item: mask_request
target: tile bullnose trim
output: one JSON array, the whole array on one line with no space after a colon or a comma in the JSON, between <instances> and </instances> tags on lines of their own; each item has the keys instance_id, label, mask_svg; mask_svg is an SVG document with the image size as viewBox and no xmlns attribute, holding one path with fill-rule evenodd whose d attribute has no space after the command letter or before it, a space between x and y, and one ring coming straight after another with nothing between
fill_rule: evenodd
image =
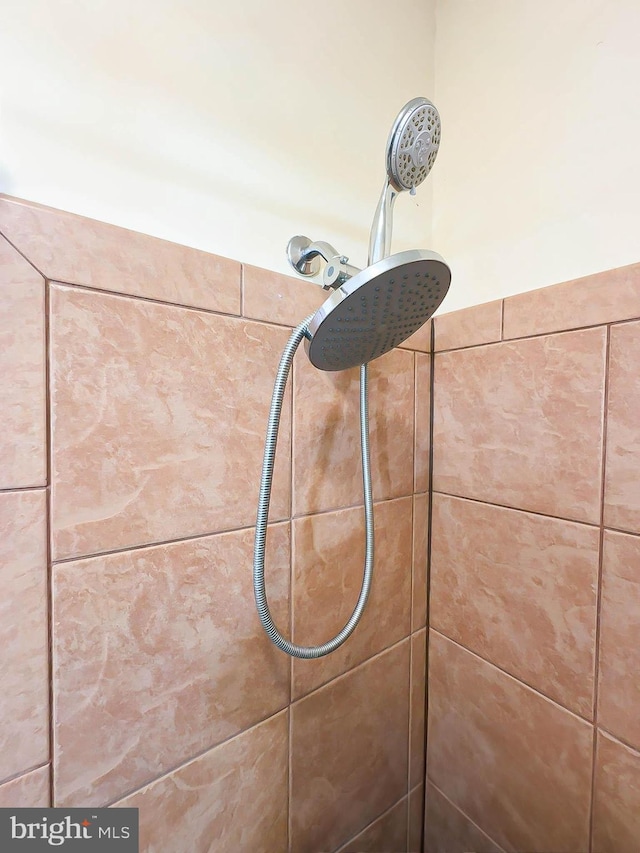
<instances>
[{"instance_id":1,"label":"tile bullnose trim","mask_svg":"<svg viewBox=\"0 0 640 853\"><path fill-rule=\"evenodd\" d=\"M460 309L449 313L436 316L433 321L435 330L435 351L438 352L469 347L498 342L502 339L502 322L503 300L500 299Z\"/></svg>"},{"instance_id":2,"label":"tile bullnose trim","mask_svg":"<svg viewBox=\"0 0 640 853\"><path fill-rule=\"evenodd\" d=\"M0 232L45 278L89 287L212 310L231 315L241 315L241 266L240 262L164 239L83 216L0 194Z\"/></svg>"},{"instance_id":3,"label":"tile bullnose trim","mask_svg":"<svg viewBox=\"0 0 640 853\"><path fill-rule=\"evenodd\" d=\"M640 318L640 263L634 263L507 297L504 301L504 340L583 328Z\"/></svg>"}]
</instances>

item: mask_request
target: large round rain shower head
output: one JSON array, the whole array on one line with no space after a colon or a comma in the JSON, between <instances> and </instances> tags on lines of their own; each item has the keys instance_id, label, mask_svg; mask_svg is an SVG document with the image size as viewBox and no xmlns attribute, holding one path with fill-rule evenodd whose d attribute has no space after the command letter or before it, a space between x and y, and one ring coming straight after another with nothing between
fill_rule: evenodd
<instances>
[{"instance_id":1,"label":"large round rain shower head","mask_svg":"<svg viewBox=\"0 0 640 853\"><path fill-rule=\"evenodd\" d=\"M317 311L309 324L305 347L311 361L317 368L327 371L336 371L364 364L382 355L407 339L429 319L445 297L451 281L451 270L437 253L425 250L408 250L388 257L359 272L336 289Z\"/></svg>"},{"instance_id":2,"label":"large round rain shower head","mask_svg":"<svg viewBox=\"0 0 640 853\"><path fill-rule=\"evenodd\" d=\"M397 117L391 130L387 145L386 167L389 181L397 191L412 190L419 186L427 177L435 161L440 143L441 127L440 116L435 106L425 98L419 97L408 102Z\"/></svg>"}]
</instances>

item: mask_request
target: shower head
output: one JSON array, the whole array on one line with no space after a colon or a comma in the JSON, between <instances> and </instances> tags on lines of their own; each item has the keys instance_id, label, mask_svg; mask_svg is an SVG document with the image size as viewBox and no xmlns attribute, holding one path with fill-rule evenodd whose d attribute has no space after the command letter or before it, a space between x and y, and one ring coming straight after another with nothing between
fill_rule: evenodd
<instances>
[{"instance_id":1,"label":"shower head","mask_svg":"<svg viewBox=\"0 0 640 853\"><path fill-rule=\"evenodd\" d=\"M386 176L372 225L369 247L369 264L374 263L390 254L391 244L393 207L398 193L409 190L414 194L416 189L427 177L435 161L439 147L441 134L440 116L435 106L427 98L417 97L408 102L397 115L388 138L386 152Z\"/></svg>"},{"instance_id":2,"label":"shower head","mask_svg":"<svg viewBox=\"0 0 640 853\"><path fill-rule=\"evenodd\" d=\"M364 364L384 354L404 341L424 324L439 306L448 291L451 278L449 267L437 253L425 250L407 250L385 258L359 272L337 288L318 310L309 324L305 347L310 360L317 368L327 371L336 371Z\"/></svg>"},{"instance_id":3,"label":"shower head","mask_svg":"<svg viewBox=\"0 0 640 853\"><path fill-rule=\"evenodd\" d=\"M435 106L426 98L418 97L408 102L398 115L391 130L387 144L386 163L388 180L396 191L413 190L425 180L435 161L438 151L441 133L440 116Z\"/></svg>"},{"instance_id":4,"label":"shower head","mask_svg":"<svg viewBox=\"0 0 640 853\"><path fill-rule=\"evenodd\" d=\"M425 180L436 158L440 140L440 118L434 105L425 98L416 98L407 103L397 116L388 139L386 155L387 176L373 222L369 247L369 266L362 271L348 264L348 258L324 241L312 242L308 237L296 236L290 240L287 251L290 264L300 275L313 276L319 272L322 257L326 263L323 276L324 288L335 290L308 322L306 348L310 360L320 370L335 371L365 364L404 342L429 319L445 297L451 281L450 269L439 254L425 250L410 250L390 255L393 205L398 193L414 189Z\"/></svg>"}]
</instances>

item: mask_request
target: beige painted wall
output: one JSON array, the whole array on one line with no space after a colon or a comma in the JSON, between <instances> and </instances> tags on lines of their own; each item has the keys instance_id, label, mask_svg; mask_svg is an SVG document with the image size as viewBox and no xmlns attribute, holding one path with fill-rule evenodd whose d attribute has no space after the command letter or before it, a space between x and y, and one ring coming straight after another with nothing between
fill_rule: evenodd
<instances>
[{"instance_id":1,"label":"beige painted wall","mask_svg":"<svg viewBox=\"0 0 640 853\"><path fill-rule=\"evenodd\" d=\"M640 260L640 3L636 0L438 0L436 18L436 100L443 119L442 145L434 173L433 246L450 261L455 279L443 310L451 310Z\"/></svg>"},{"instance_id":2,"label":"beige painted wall","mask_svg":"<svg viewBox=\"0 0 640 853\"><path fill-rule=\"evenodd\" d=\"M632 0L398 0L393 4L367 0L328 0L320 6L310 0L246 0L234 5L207 0L74 3L61 0L4 0L0 44L0 189L4 192L174 240L271 269L287 271L283 247L294 232L332 241L358 265L365 264L368 232L383 176L383 153L389 126L399 106L418 93L434 98L443 117L443 143L434 172L414 200L404 193L397 205L394 250L420 245L440 250L454 269L453 287L442 309L450 310L635 261L640 256L640 168L638 164L640 60L640 2Z\"/></svg>"},{"instance_id":3,"label":"beige painted wall","mask_svg":"<svg viewBox=\"0 0 640 853\"><path fill-rule=\"evenodd\" d=\"M0 191L125 226L268 268L287 271L283 248L294 232L332 241L358 265L365 265L368 233L384 174L384 149L389 128L398 109L412 96L433 94L433 21L435 0L348 0L242 0L236 3L217 0L89 0L83 3L60 0L4 0L0 30ZM430 187L425 187L414 200L405 195L398 206L395 249L430 244Z\"/></svg>"}]
</instances>

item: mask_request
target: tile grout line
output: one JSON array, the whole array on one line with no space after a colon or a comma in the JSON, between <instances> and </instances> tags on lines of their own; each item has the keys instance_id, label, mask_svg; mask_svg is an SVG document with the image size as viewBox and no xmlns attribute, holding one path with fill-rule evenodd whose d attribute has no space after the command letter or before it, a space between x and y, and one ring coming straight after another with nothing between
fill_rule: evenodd
<instances>
[{"instance_id":1,"label":"tile grout line","mask_svg":"<svg viewBox=\"0 0 640 853\"><path fill-rule=\"evenodd\" d=\"M434 788L449 804L471 824L494 844L500 851L500 853L504 853L503 848L498 845L497 842L470 817L446 794L440 788L433 780L429 779L425 781Z\"/></svg>"},{"instance_id":2,"label":"tile grout line","mask_svg":"<svg viewBox=\"0 0 640 853\"><path fill-rule=\"evenodd\" d=\"M623 529L604 525L604 531L608 532L625 535L626 536L638 538L640 537L640 531L636 530L637 531L627 530Z\"/></svg>"},{"instance_id":3,"label":"tile grout line","mask_svg":"<svg viewBox=\"0 0 640 853\"><path fill-rule=\"evenodd\" d=\"M137 786L117 795L117 797L93 806L97 808L103 808L112 807L118 803L171 776L197 761L207 754L229 743L235 739L246 734L252 730L271 721L281 714L288 712L288 707L285 705L267 716L217 742L208 745L188 756L182 757L180 761L155 776L148 778L141 782Z\"/></svg>"},{"instance_id":4,"label":"tile grout line","mask_svg":"<svg viewBox=\"0 0 640 853\"><path fill-rule=\"evenodd\" d=\"M287 851L291 852L293 840L292 823L292 810L291 806L293 789L292 780L293 753L292 746L293 725L291 699L290 693L289 704L287 708L288 732L288 751L287 774ZM291 670L292 666L293 661L291 661Z\"/></svg>"},{"instance_id":5,"label":"tile grout line","mask_svg":"<svg viewBox=\"0 0 640 853\"><path fill-rule=\"evenodd\" d=\"M488 666L504 675L526 689L531 691L541 698L551 703L557 708L565 712L570 714L582 723L585 723L593 727L593 720L583 716L579 713L567 707L557 700L544 693L538 688L524 681L519 677L514 675L507 670L451 637L438 628L431 626L431 631Z\"/></svg>"},{"instance_id":6,"label":"tile grout line","mask_svg":"<svg viewBox=\"0 0 640 853\"><path fill-rule=\"evenodd\" d=\"M411 783L413 759L412 752L413 708L413 687L414 667L413 663L414 647L413 639L414 623L414 608L416 559L416 499L418 447L418 356L414 352L413 361L413 405L412 409L413 419L412 452L413 490L411 505L411 573L410 596L410 631L411 640L409 660L409 701L407 755L407 795L411 788ZM411 816L409 808L407 806L407 840L409 836Z\"/></svg>"},{"instance_id":7,"label":"tile grout line","mask_svg":"<svg viewBox=\"0 0 640 853\"><path fill-rule=\"evenodd\" d=\"M404 794L390 806L385 809L362 828L356 832L356 834L345 841L341 842L337 848L334 848L333 853L340 853L345 847L353 842L360 835L369 829L378 821L386 816L395 808L402 803L404 799L407 799L407 807L409 794Z\"/></svg>"},{"instance_id":8,"label":"tile grout line","mask_svg":"<svg viewBox=\"0 0 640 853\"><path fill-rule=\"evenodd\" d=\"M71 289L112 298L150 304L213 316L228 318L242 322L254 322L280 329L291 327L281 323L248 317L237 312L233 312L165 300L156 297L130 293L103 288L71 281L66 281L58 279L51 279L50 283L56 287Z\"/></svg>"},{"instance_id":9,"label":"tile grout line","mask_svg":"<svg viewBox=\"0 0 640 853\"><path fill-rule=\"evenodd\" d=\"M598 569L596 600L596 618L594 644L593 697L593 729L591 783L589 815L589 853L593 850L594 815L595 803L598 738L598 718L600 655L601 621L605 527L604 528L606 460L608 415L611 336L611 326L606 326L603 396L601 464L600 505L600 523Z\"/></svg>"},{"instance_id":10,"label":"tile grout line","mask_svg":"<svg viewBox=\"0 0 640 853\"><path fill-rule=\"evenodd\" d=\"M432 494L440 495L446 497L482 504L486 506L518 512L568 523L580 525L597 529L600 529L600 522L592 522L545 513L535 510L527 509L510 505L497 503L479 498L476 498L435 489Z\"/></svg>"},{"instance_id":11,"label":"tile grout line","mask_svg":"<svg viewBox=\"0 0 640 853\"><path fill-rule=\"evenodd\" d=\"M413 621L414 582L415 574L415 493L417 482L416 466L417 462L417 410L418 402L417 381L418 359L414 352L412 368L413 377L412 398L412 440L411 444L412 458L412 487L413 491L411 502L411 570L409 604L410 617L409 622L410 639L409 652L409 674L408 685L409 689L407 741L407 767L406 790L407 796L410 789L412 766L412 741L413 707L412 697L413 693L413 663L414 645L412 635L414 626ZM407 807L407 840L408 838L410 815Z\"/></svg>"},{"instance_id":12,"label":"tile grout line","mask_svg":"<svg viewBox=\"0 0 640 853\"><path fill-rule=\"evenodd\" d=\"M163 771L159 775L146 779L135 787L117 795L117 797L95 807L109 807L163 779L170 776L208 753L266 723L282 713L289 713L290 722L292 728L292 712L294 706L305 701L318 692L341 680L386 654L398 649L402 643L411 642L411 634L400 639L395 643L356 665L288 704L283 706L267 716L254 722L246 727L215 743L211 743Z\"/></svg>"},{"instance_id":13,"label":"tile grout line","mask_svg":"<svg viewBox=\"0 0 640 853\"><path fill-rule=\"evenodd\" d=\"M328 680L292 700L291 706L297 705L307 700L318 692L333 685L356 671L377 660L384 655L398 649L403 643L407 642L411 643L413 635L410 633L400 638L390 645L383 648L356 664L332 677Z\"/></svg>"},{"instance_id":14,"label":"tile grout line","mask_svg":"<svg viewBox=\"0 0 640 853\"><path fill-rule=\"evenodd\" d=\"M600 724L597 729L600 734L605 735L610 739L614 741L618 744L635 753L640 759L640 745L634 745L630 742L622 739L620 736L615 734Z\"/></svg>"},{"instance_id":15,"label":"tile grout line","mask_svg":"<svg viewBox=\"0 0 640 853\"><path fill-rule=\"evenodd\" d=\"M49 784L49 801L52 808L55 803L54 757L54 688L53 649L54 645L53 586L53 568L52 553L53 549L52 508L52 427L51 360L51 303L50 282L45 279L44 329L45 333L44 347L45 351L45 428L46 474L47 483L45 509L46 541L47 605L48 660L49 740L49 761L50 765Z\"/></svg>"},{"instance_id":16,"label":"tile grout line","mask_svg":"<svg viewBox=\"0 0 640 853\"><path fill-rule=\"evenodd\" d=\"M46 490L48 488L48 484L46 482L40 485L31 486L15 487L8 487L0 488L0 494L20 492L25 492Z\"/></svg>"},{"instance_id":17,"label":"tile grout line","mask_svg":"<svg viewBox=\"0 0 640 853\"><path fill-rule=\"evenodd\" d=\"M228 318L242 322L257 323L261 325L291 332L295 328L291 324L244 314L244 290L242 277L240 284L240 313L171 301L141 294L135 294L88 285L73 281L66 281L59 279L50 279L52 285L125 300L130 300L193 312L205 314L210 316ZM424 352L423 350L399 347L402 351L411 353ZM34 267L38 273L42 273Z\"/></svg>"},{"instance_id":18,"label":"tile grout line","mask_svg":"<svg viewBox=\"0 0 640 853\"><path fill-rule=\"evenodd\" d=\"M32 773L50 766L50 762L49 760L36 764L12 774L0 780L0 788L5 785L16 781Z\"/></svg>"},{"instance_id":19,"label":"tile grout line","mask_svg":"<svg viewBox=\"0 0 640 853\"><path fill-rule=\"evenodd\" d=\"M8 244L40 275L47 282L47 276L27 257L7 235L4 231L0 230L0 236L5 239ZM1 198L0 201L4 201Z\"/></svg>"},{"instance_id":20,"label":"tile grout line","mask_svg":"<svg viewBox=\"0 0 640 853\"><path fill-rule=\"evenodd\" d=\"M412 711L413 679L414 648L413 635L410 635L409 656L409 676L408 680L409 686L408 717L407 742L407 768L406 793L407 795L411 787L412 755L411 747L412 743L412 731L413 715Z\"/></svg>"},{"instance_id":21,"label":"tile grout line","mask_svg":"<svg viewBox=\"0 0 640 853\"><path fill-rule=\"evenodd\" d=\"M432 324L431 335L431 347L429 388L430 402L429 425L429 460L428 483L427 539L425 577L426 596L425 607L425 663L424 696L423 771L424 795L422 799L420 838L420 850L424 852L425 846L426 818L426 801L428 758L429 708L429 678L430 622L431 553L432 547L433 474L434 462L434 436L435 402L434 394L435 384L435 324Z\"/></svg>"},{"instance_id":22,"label":"tile grout line","mask_svg":"<svg viewBox=\"0 0 640 853\"><path fill-rule=\"evenodd\" d=\"M622 319L610 321L610 323L602 322L566 329L559 329L522 336L500 340L488 341L480 343L448 348L436 351L439 354L448 354L479 349L485 347L493 347L505 344L515 344L521 341L527 341L560 335L568 335L602 328L609 325L613 326L624 325L640 321L640 315Z\"/></svg>"},{"instance_id":23,"label":"tile grout line","mask_svg":"<svg viewBox=\"0 0 640 853\"><path fill-rule=\"evenodd\" d=\"M110 550L86 553L52 560L54 566L114 555L128 552L173 545L226 534L246 532L254 529L256 524L247 524L241 526L221 529L202 533L197 533L166 540L156 540L140 544L133 544ZM286 516L269 521L269 526L289 524L296 520L331 514L344 511L359 510L363 508L363 504L356 504L347 506L307 513L292 517ZM412 494L397 496L374 501L375 505L410 499ZM37 487L42 490L47 486Z\"/></svg>"}]
</instances>

